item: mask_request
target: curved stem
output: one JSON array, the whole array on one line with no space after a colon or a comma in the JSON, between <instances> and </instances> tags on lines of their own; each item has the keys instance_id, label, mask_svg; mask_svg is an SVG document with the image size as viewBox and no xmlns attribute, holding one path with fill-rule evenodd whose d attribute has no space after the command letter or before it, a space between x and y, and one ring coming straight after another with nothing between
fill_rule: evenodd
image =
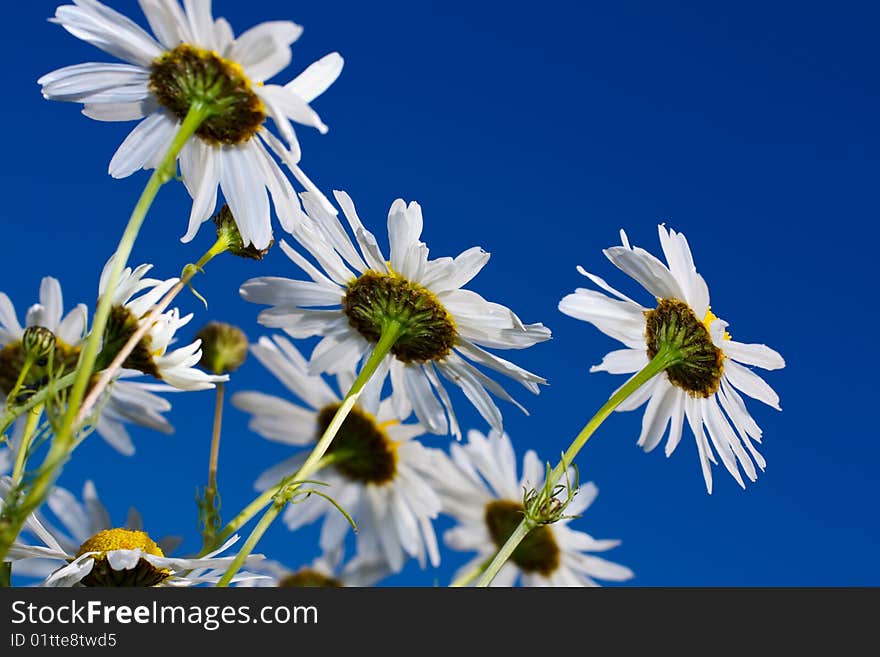
<instances>
[{"instance_id":1,"label":"curved stem","mask_svg":"<svg viewBox=\"0 0 880 657\"><path fill-rule=\"evenodd\" d=\"M645 383L670 366L680 360L681 354L673 348L662 347L651 361L616 392L609 399L589 421L573 441L549 476L546 490L552 490L573 462L578 453L596 430L619 405ZM536 524L525 515L521 522L497 553L478 581L477 586L484 587L488 586L504 564L511 556L519 544Z\"/></svg>"},{"instance_id":2,"label":"curved stem","mask_svg":"<svg viewBox=\"0 0 880 657\"><path fill-rule=\"evenodd\" d=\"M352 408L356 403L364 387L378 368L383 359L390 352L402 332L403 328L397 321L391 321L384 326L380 339L337 410L328 426L302 466L292 475L284 479L275 486L266 490L224 527L217 537L217 542L222 542L260 511L278 492L292 481L306 479L321 466L332 441ZM297 484L293 484L295 490Z\"/></svg>"},{"instance_id":3,"label":"curved stem","mask_svg":"<svg viewBox=\"0 0 880 657\"><path fill-rule=\"evenodd\" d=\"M5 505L0 516L0 562L4 559L29 513L41 505L57 476L59 467L66 459L75 443L76 428L87 415L79 413L95 365L112 306L113 292L120 279L142 224L161 186L173 178L177 170L176 159L184 145L209 115L210 110L203 103L193 103L171 143L167 152L150 177L130 216L116 250L104 291L99 300L93 320L90 334L81 353L67 402L67 407L46 457L20 505Z\"/></svg>"},{"instance_id":4,"label":"curved stem","mask_svg":"<svg viewBox=\"0 0 880 657\"><path fill-rule=\"evenodd\" d=\"M25 422L22 438L18 450L12 476L13 485L19 485L23 475L31 440L38 425L43 409L43 404L39 404L30 410Z\"/></svg>"}]
</instances>

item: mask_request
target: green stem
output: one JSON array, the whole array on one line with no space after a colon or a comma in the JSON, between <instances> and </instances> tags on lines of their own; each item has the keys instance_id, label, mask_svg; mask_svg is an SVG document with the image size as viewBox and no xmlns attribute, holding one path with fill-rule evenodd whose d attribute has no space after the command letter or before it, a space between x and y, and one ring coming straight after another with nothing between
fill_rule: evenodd
<instances>
[{"instance_id":1,"label":"green stem","mask_svg":"<svg viewBox=\"0 0 880 657\"><path fill-rule=\"evenodd\" d=\"M321 467L326 453L332 441L352 408L356 403L364 387L378 368L385 356L390 352L403 330L401 324L395 321L389 321L384 327L379 340L333 417L330 423L306 460L296 473L286 478L274 487L267 489L226 525L217 538L217 543L222 542L248 521L270 502L275 495L291 481L308 479L310 475Z\"/></svg>"},{"instance_id":2,"label":"green stem","mask_svg":"<svg viewBox=\"0 0 880 657\"><path fill-rule=\"evenodd\" d=\"M18 377L11 391L7 396L7 400L14 402L19 392L28 373L34 362L33 356L28 355L25 359Z\"/></svg>"},{"instance_id":3,"label":"green stem","mask_svg":"<svg viewBox=\"0 0 880 657\"><path fill-rule=\"evenodd\" d=\"M472 569L455 580L449 585L451 588L464 587L468 585L478 577L487 567L491 561L491 557L480 563Z\"/></svg>"},{"instance_id":4,"label":"green stem","mask_svg":"<svg viewBox=\"0 0 880 657\"><path fill-rule=\"evenodd\" d=\"M43 411L43 404L39 404L31 409L26 419L22 437L18 450L12 476L13 485L18 487L22 478L27 458L27 453L30 447L30 443Z\"/></svg>"},{"instance_id":5,"label":"green stem","mask_svg":"<svg viewBox=\"0 0 880 657\"><path fill-rule=\"evenodd\" d=\"M99 300L93 320L91 332L79 359L76 378L70 392L69 403L56 439L57 444L65 446L72 440L75 420L95 364L113 302L113 293L120 279L142 224L161 186L172 179L177 171L176 160L182 148L209 115L208 109L200 103L193 103L174 138L166 154L149 179L128 221L115 253L111 270L104 291Z\"/></svg>"},{"instance_id":6,"label":"green stem","mask_svg":"<svg viewBox=\"0 0 880 657\"><path fill-rule=\"evenodd\" d=\"M217 506L217 473L223 409L224 385L221 381L216 386L216 395L212 436L209 455L208 476L208 482L205 488L203 497L198 498L200 519L202 526L203 549L214 545L215 536L220 524L220 517Z\"/></svg>"},{"instance_id":7,"label":"green stem","mask_svg":"<svg viewBox=\"0 0 880 657\"><path fill-rule=\"evenodd\" d=\"M215 243L202 257L195 265L187 265L182 275L178 281L139 323L138 327L115 356L112 361L100 374L97 381L83 401L76 417L76 426L84 422L106 387L110 385L116 374L123 366L126 359L177 295L186 287L197 273L201 271L204 265L218 254L228 249L228 242L219 238Z\"/></svg>"},{"instance_id":8,"label":"green stem","mask_svg":"<svg viewBox=\"0 0 880 657\"><path fill-rule=\"evenodd\" d=\"M11 580L12 562L0 562L0 588L11 587Z\"/></svg>"},{"instance_id":9,"label":"green stem","mask_svg":"<svg viewBox=\"0 0 880 657\"><path fill-rule=\"evenodd\" d=\"M609 399L589 421L573 441L549 476L546 489L552 491L573 462L579 452L596 430L619 405L645 383L664 370L681 360L681 352L672 347L664 346L646 366L632 377L614 394ZM525 515L521 522L497 553L478 581L477 587L487 587L518 546L536 524Z\"/></svg>"},{"instance_id":10,"label":"green stem","mask_svg":"<svg viewBox=\"0 0 880 657\"><path fill-rule=\"evenodd\" d=\"M76 372L71 372L35 393L22 405L9 408L0 415L0 434L5 433L15 420L24 413L29 411L36 406L45 402L47 397L60 391L72 385Z\"/></svg>"},{"instance_id":11,"label":"green stem","mask_svg":"<svg viewBox=\"0 0 880 657\"><path fill-rule=\"evenodd\" d=\"M217 484L216 480L217 476L219 450L221 431L224 393L224 385L221 381L216 384L216 398L213 429L209 460L209 464L208 483L206 493L206 500L212 504L217 490Z\"/></svg>"},{"instance_id":12,"label":"green stem","mask_svg":"<svg viewBox=\"0 0 880 657\"><path fill-rule=\"evenodd\" d=\"M162 160L151 175L128 221L115 253L109 277L95 313L90 334L80 355L75 377L67 401L67 407L47 456L20 505L5 505L0 518L0 562L4 559L28 515L42 504L58 474L58 470L69 454L74 444L80 408L90 381L111 309L114 291L120 279L142 224L161 186L173 178L177 172L176 160L183 146L210 114L210 110L203 103L193 103Z\"/></svg>"},{"instance_id":13,"label":"green stem","mask_svg":"<svg viewBox=\"0 0 880 657\"><path fill-rule=\"evenodd\" d=\"M222 577L217 583L216 587L226 587L244 563L266 531L287 503L277 501L269 507L261 518L232 562Z\"/></svg>"}]
</instances>

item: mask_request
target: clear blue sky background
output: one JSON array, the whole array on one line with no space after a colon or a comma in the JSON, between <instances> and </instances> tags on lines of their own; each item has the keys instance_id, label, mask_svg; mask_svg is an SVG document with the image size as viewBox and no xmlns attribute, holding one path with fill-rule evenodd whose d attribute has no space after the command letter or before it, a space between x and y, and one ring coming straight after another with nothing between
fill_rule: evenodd
<instances>
[{"instance_id":1,"label":"clear blue sky background","mask_svg":"<svg viewBox=\"0 0 880 657\"><path fill-rule=\"evenodd\" d=\"M713 307L740 340L768 343L784 354L788 367L765 377L781 395L783 412L749 405L765 432L766 473L743 492L722 468L715 468L715 493L707 496L690 432L670 459L637 448L640 413L616 414L578 458L582 474L601 489L597 502L574 527L624 543L607 555L636 571L632 585L879 585L876 465L880 456L876 415L876 271L878 151L877 9L870 3L541 2L300 2L215 0L215 15L226 15L238 32L267 19L291 19L306 27L282 83L323 54L338 49L347 60L340 80L314 104L331 130L324 136L302 128L303 166L323 189L347 189L372 230L382 236L388 206L397 197L421 202L426 217L424 237L435 256L452 255L478 243L494 255L471 288L553 328L554 340L517 355L516 361L547 376L551 383L538 398L521 391L531 417L505 405L506 424L520 455L528 447L553 460L622 378L587 372L615 343L590 326L559 314L556 302L581 283L578 263L637 295L600 253L625 228L634 242L657 252L656 223L664 222L687 235L712 293ZM35 80L63 65L112 59L46 21L57 4L40 0L7 7L2 74L4 143L2 186L3 259L0 285L23 315L46 273L61 279L68 308L80 300L94 306L98 275L148 174L116 182L105 173L109 159L131 125L90 122L72 105L43 101ZM174 436L135 431L136 456L123 458L96 437L82 445L60 482L78 492L90 476L118 523L131 504L141 509L151 535L185 535L184 551L198 549L194 489L205 480L213 392L174 395ZM278 250L261 263L225 259L211 264L198 286L211 308L185 294L180 305L199 314L181 337L187 340L208 318L238 323L254 341L265 331L255 322L258 308L239 299L238 285L255 275L301 275ZM208 225L190 245L179 244L190 205L181 184L164 188L135 248L134 262L154 262L159 276L172 276L211 245ZM247 432L245 414L227 407L219 475L227 518L249 500L256 475L289 452ZM291 534L280 523L268 533L260 549L294 568L316 556L316 531ZM442 586L469 555L444 550L441 568L422 571L413 563L385 584ZM253 359L231 380L230 389L282 390ZM486 428L459 392L453 393L465 427ZM110 3L143 24L135 1ZM435 437L427 443L446 448L449 438Z\"/></svg>"}]
</instances>

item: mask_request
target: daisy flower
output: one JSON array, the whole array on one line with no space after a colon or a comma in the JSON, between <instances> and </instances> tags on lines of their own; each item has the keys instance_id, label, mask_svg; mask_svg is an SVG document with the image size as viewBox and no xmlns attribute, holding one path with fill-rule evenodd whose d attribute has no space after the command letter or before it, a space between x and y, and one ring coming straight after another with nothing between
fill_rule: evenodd
<instances>
[{"instance_id":1,"label":"daisy flower","mask_svg":"<svg viewBox=\"0 0 880 657\"><path fill-rule=\"evenodd\" d=\"M76 366L83 343L88 312L85 304L79 304L65 315L60 281L52 277L44 277L40 285L39 301L28 309L23 327L19 321L14 306L7 295L0 291L0 392L8 396L21 374L25 359L23 341L26 328L41 326L49 330L54 336L53 371L63 370L70 371ZM172 427L161 414L170 410L170 402L154 393L177 390L171 386L132 380L139 372L122 371L103 397L101 412L95 425L96 432L112 446L123 454L130 455L136 451L124 424L128 423L148 427L164 433L173 432ZM24 380L23 390L34 393L43 383L47 372L47 362L33 365ZM24 426L20 418L13 434L13 442Z\"/></svg>"},{"instance_id":2,"label":"daisy flower","mask_svg":"<svg viewBox=\"0 0 880 657\"><path fill-rule=\"evenodd\" d=\"M335 214L328 213L316 198L304 192L302 199L312 221L298 225L293 232L304 249L321 265L323 272L282 241L281 248L312 280L304 281L275 277L254 278L243 285L240 292L247 301L273 306L259 314L260 324L281 329L296 338L323 336L310 357L310 371L337 373L353 367L370 352L388 325L401 331L375 377L382 379L390 373L396 414L403 418L413 410L421 424L435 435L450 432L460 438L460 430L441 376L458 386L492 427L501 431L502 415L489 393L516 404L504 388L474 364L505 374L535 394L546 380L484 349L523 349L550 338L550 331L541 324L525 324L509 309L463 287L486 265L490 254L476 246L453 258L428 259L428 248L420 239L423 223L420 205L397 199L392 205L387 219L391 258L384 257L374 236L364 228L347 193L334 192L356 240L351 240Z\"/></svg>"},{"instance_id":3,"label":"daisy flower","mask_svg":"<svg viewBox=\"0 0 880 657\"><path fill-rule=\"evenodd\" d=\"M109 512L99 498L95 485L91 480L87 480L82 488L81 501L71 491L59 486L54 487L47 498L45 507L56 521L55 525L40 511L34 512L35 522L25 525L23 532L33 538L41 538L34 534L34 529L45 530L67 554L76 552L80 545L99 532L113 528ZM19 561L16 565L16 574L34 577L44 580L57 569L57 562L50 559L33 558ZM123 529L142 532L143 528L142 516L133 506L129 510ZM158 540L157 544L164 553L171 553L178 547L181 541L179 537L169 536Z\"/></svg>"},{"instance_id":4,"label":"daisy flower","mask_svg":"<svg viewBox=\"0 0 880 657\"><path fill-rule=\"evenodd\" d=\"M382 558L367 559L356 557L347 563L343 563L343 550L339 548L315 558L312 563L295 570L291 570L279 562L266 559L252 568L250 572L267 575L266 578L249 580L240 585L244 586L271 587L370 587L390 574L387 564Z\"/></svg>"},{"instance_id":5,"label":"daisy flower","mask_svg":"<svg viewBox=\"0 0 880 657\"><path fill-rule=\"evenodd\" d=\"M232 210L244 241L259 249L267 248L272 238L269 195L285 230L302 217L295 192L271 152L283 160L304 187L320 194L299 167L300 149L291 121L327 132L327 128L309 104L337 79L344 61L335 51L314 63L285 86L263 83L284 69L291 61L291 44L299 38L303 28L290 21L276 21L259 24L236 37L224 18L213 19L210 0L185 0L182 8L176 0L139 0L154 37L124 15L95 0L74 0L74 4L58 6L53 20L73 35L126 63L88 63L65 67L44 75L38 81L46 99L83 103L85 116L101 121L140 121L117 150L110 163L109 174L120 179L142 169L155 168L162 159L193 103L207 107L209 114L179 155L182 178L193 200L188 229L181 241L190 242L203 222L210 218L216 205L218 185ZM283 141L265 129L271 117Z\"/></svg>"},{"instance_id":6,"label":"daisy flower","mask_svg":"<svg viewBox=\"0 0 880 657\"><path fill-rule=\"evenodd\" d=\"M151 326L147 333L122 364L124 368L148 374L182 390L200 390L213 388L215 383L228 380L228 375L210 375L194 367L201 359L200 338L186 346L167 351L177 331L192 319L192 314L181 317L178 308L163 313ZM180 279L174 278L163 280L144 278L153 265L145 263L133 269L128 267L123 272L115 289L105 290L115 256L111 256L102 272L99 285L99 295L111 293L113 303L99 362L106 366L138 328L151 309Z\"/></svg>"},{"instance_id":7,"label":"daisy flower","mask_svg":"<svg viewBox=\"0 0 880 657\"><path fill-rule=\"evenodd\" d=\"M473 429L468 432L466 445L451 444L451 458L442 455L433 473L443 504L443 512L452 516L458 524L444 534L444 543L454 550L477 552L476 556L454 575L454 579L473 571L491 559L523 519L523 490L539 489L543 486L545 469L535 452L530 450L524 455L522 479L517 477L514 451L508 436L491 432L488 437ZM570 528L571 518L563 518L554 523L535 527L518 546L492 582L492 586L514 586L519 580L523 586L599 586L595 580L623 581L634 577L630 569L588 553L606 551L618 545L618 540L596 539L585 533ZM581 486L565 511L566 515L577 516L583 513L596 498L598 491L593 482ZM564 502L565 491L561 491L556 498Z\"/></svg>"},{"instance_id":8,"label":"daisy flower","mask_svg":"<svg viewBox=\"0 0 880 657\"><path fill-rule=\"evenodd\" d=\"M162 547L143 530L118 527L97 530L77 546L70 538L45 524L38 514L31 514L26 521L23 533L38 538L40 545L23 544L21 535L12 545L6 558L13 563L13 571L17 572L27 560L40 560L37 567L24 565L24 572L40 572L48 561L56 567L40 585L51 587L78 587L169 586L184 587L217 582L235 558L217 556L237 541L239 536L233 536L217 550L202 557L188 558L166 557ZM84 496L88 511L77 507L77 501L70 495L53 491L55 506L51 508L56 516L66 518L65 523L69 530L75 528L79 534L106 523L106 512L97 507L94 488L87 485ZM252 573L240 571L233 581L256 577ZM244 565L249 566L261 560L263 555L251 555ZM0 481L0 496L8 491L9 480ZM89 524L80 525L83 520Z\"/></svg>"},{"instance_id":9,"label":"daisy flower","mask_svg":"<svg viewBox=\"0 0 880 657\"><path fill-rule=\"evenodd\" d=\"M708 285L696 270L686 237L661 225L657 228L667 265L642 248L631 246L625 233L621 231L622 245L603 250L605 255L614 265L637 281L654 297L655 307L645 307L609 286L605 281L579 267L579 271L605 292L581 288L561 299L558 309L570 316L593 324L602 332L622 342L626 348L610 352L592 370L626 375L640 370L664 347L671 347L686 355L684 359L648 381L616 409L620 411L634 410L647 402L638 443L645 451L652 451L669 431L665 452L669 457L680 443L685 417L694 435L708 493L712 492L711 463L717 463L715 452L740 486L746 488L739 467L752 482L757 478L756 464L762 471L767 464L752 442L760 442L762 433L747 409L740 392L780 411L779 398L770 386L746 365L772 370L784 367L783 357L768 346L734 341L726 330L729 324L711 312Z\"/></svg>"},{"instance_id":10,"label":"daisy flower","mask_svg":"<svg viewBox=\"0 0 880 657\"><path fill-rule=\"evenodd\" d=\"M380 401L381 382L375 379L368 384L356 405L345 420L327 452L334 462L310 477L328 484L317 488L328 494L353 517L358 526L357 543L359 557L370 560L381 556L395 573L401 569L407 556L416 558L424 568L426 557L435 567L440 561L432 522L439 512L440 500L425 479L433 464L435 450L429 450L413 439L425 432L419 424L403 424L388 399ZM232 405L252 415L248 426L258 434L270 440L299 447L311 446L322 435L341 403L341 398L320 376L309 374L305 359L289 340L277 335L272 341L265 337L250 347L253 356L306 405L301 406L286 399L258 392L237 392L231 399ZM333 506L317 495L286 507L283 520L291 531L325 516L319 541L321 549L328 552L341 547L350 527L348 520ZM303 450L262 473L256 483L257 489L263 490L277 484L283 477L293 474L305 461L309 450ZM346 390L354 378L353 373L339 374L340 389Z\"/></svg>"}]
</instances>

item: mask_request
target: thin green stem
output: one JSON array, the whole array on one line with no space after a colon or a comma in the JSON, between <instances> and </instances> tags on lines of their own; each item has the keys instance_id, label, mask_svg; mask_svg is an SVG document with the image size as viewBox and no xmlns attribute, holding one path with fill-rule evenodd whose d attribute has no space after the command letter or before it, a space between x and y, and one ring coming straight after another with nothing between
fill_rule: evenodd
<instances>
[{"instance_id":1,"label":"thin green stem","mask_svg":"<svg viewBox=\"0 0 880 657\"><path fill-rule=\"evenodd\" d=\"M16 419L36 406L45 402L46 398L72 385L76 372L71 372L35 393L23 404L9 408L0 415L0 434L5 433Z\"/></svg>"},{"instance_id":2,"label":"thin green stem","mask_svg":"<svg viewBox=\"0 0 880 657\"><path fill-rule=\"evenodd\" d=\"M0 588L11 587L11 580L12 562L0 562Z\"/></svg>"},{"instance_id":3,"label":"thin green stem","mask_svg":"<svg viewBox=\"0 0 880 657\"><path fill-rule=\"evenodd\" d=\"M0 517L0 562L4 559L29 513L41 505L58 475L58 471L75 444L76 429L85 416L79 412L91 378L112 306L114 291L120 279L142 224L160 188L175 176L177 170L176 161L180 151L210 113L210 109L202 103L193 103L171 143L167 152L150 177L128 221L114 255L112 267L92 321L91 331L81 353L67 402L67 407L46 457L20 504L6 504Z\"/></svg>"},{"instance_id":4,"label":"thin green stem","mask_svg":"<svg viewBox=\"0 0 880 657\"><path fill-rule=\"evenodd\" d=\"M449 585L451 588L464 587L468 585L483 573L491 561L491 557L483 561L469 571L468 571L455 580Z\"/></svg>"},{"instance_id":5,"label":"thin green stem","mask_svg":"<svg viewBox=\"0 0 880 657\"><path fill-rule=\"evenodd\" d=\"M681 359L681 353L676 349L664 346L646 366L632 377L615 393L610 398L588 422L573 441L549 476L546 489L552 491L570 466L587 441L610 414L626 399L645 383ZM495 556L478 581L477 587L487 587L521 542L536 525L526 514L523 519Z\"/></svg>"},{"instance_id":6,"label":"thin green stem","mask_svg":"<svg viewBox=\"0 0 880 657\"><path fill-rule=\"evenodd\" d=\"M222 577L217 583L216 587L226 587L244 563L266 531L287 503L285 502L275 501L266 511L258 522L242 547Z\"/></svg>"},{"instance_id":7,"label":"thin green stem","mask_svg":"<svg viewBox=\"0 0 880 657\"><path fill-rule=\"evenodd\" d=\"M27 355L25 359L18 377L11 391L7 396L7 400L15 401L16 398L30 369L34 363L34 359L31 355Z\"/></svg>"},{"instance_id":8,"label":"thin green stem","mask_svg":"<svg viewBox=\"0 0 880 657\"><path fill-rule=\"evenodd\" d=\"M221 382L216 383L216 397L214 419L209 461L208 483L206 493L206 500L212 504L217 490L217 476L219 449L221 432L223 408L224 391L225 385Z\"/></svg>"},{"instance_id":9,"label":"thin green stem","mask_svg":"<svg viewBox=\"0 0 880 657\"><path fill-rule=\"evenodd\" d=\"M39 404L30 410L26 419L22 437L18 450L12 476L13 485L17 487L20 483L23 475L31 440L42 416L43 404Z\"/></svg>"},{"instance_id":10,"label":"thin green stem","mask_svg":"<svg viewBox=\"0 0 880 657\"><path fill-rule=\"evenodd\" d=\"M111 269L104 291L99 300L92 324L91 332L79 359L76 378L71 389L68 407L55 441L64 447L72 440L75 421L95 364L113 302L113 293L120 279L142 224L161 186L173 178L177 171L176 160L184 145L209 115L209 111L203 104L193 103L165 155L150 177L129 219L116 250Z\"/></svg>"},{"instance_id":11,"label":"thin green stem","mask_svg":"<svg viewBox=\"0 0 880 657\"><path fill-rule=\"evenodd\" d=\"M403 330L401 324L395 321L390 321L384 326L380 339L337 410L328 426L302 466L292 475L261 494L226 525L217 537L217 543L222 542L253 517L283 488L289 485L289 481L304 480L323 465L326 452L347 416L357 401L364 387L373 375L386 355L390 352ZM298 484L293 484L295 490Z\"/></svg>"}]
</instances>

